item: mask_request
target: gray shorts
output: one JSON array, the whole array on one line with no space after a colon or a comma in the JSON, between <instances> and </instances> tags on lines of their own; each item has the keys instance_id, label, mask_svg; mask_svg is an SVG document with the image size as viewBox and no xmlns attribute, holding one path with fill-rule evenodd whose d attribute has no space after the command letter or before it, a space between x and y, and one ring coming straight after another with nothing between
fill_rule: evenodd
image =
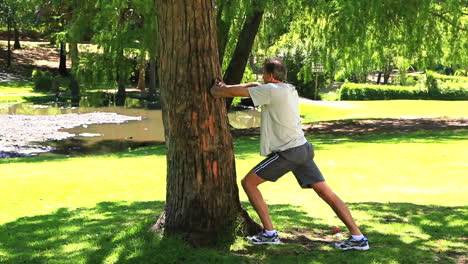
<instances>
[{"instance_id":1,"label":"gray shorts","mask_svg":"<svg viewBox=\"0 0 468 264\"><path fill-rule=\"evenodd\" d=\"M285 151L271 153L268 157L258 164L252 171L265 180L275 182L282 176L288 172L292 171L301 187L304 188L310 187L309 185L316 183L325 181L319 169L313 160L314 154L313 146L308 142L303 145L285 150Z\"/></svg>"}]
</instances>

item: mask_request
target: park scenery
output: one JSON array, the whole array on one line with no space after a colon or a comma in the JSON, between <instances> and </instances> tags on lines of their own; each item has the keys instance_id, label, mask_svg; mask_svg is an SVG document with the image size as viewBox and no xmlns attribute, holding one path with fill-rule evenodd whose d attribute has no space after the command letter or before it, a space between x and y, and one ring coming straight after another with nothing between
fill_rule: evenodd
<instances>
[{"instance_id":1,"label":"park scenery","mask_svg":"<svg viewBox=\"0 0 468 264\"><path fill-rule=\"evenodd\" d=\"M466 264L468 259L468 4L461 0L399 0L377 1L353 0L195 0L0 0L0 264L139 263L143 264L228 263L327 263L348 264L443 263ZM274 245L253 245L250 235L270 235L251 193L245 176L261 178L251 170L265 158L260 155L262 129L269 125L263 119L274 104L258 106L246 90L269 86L294 87L298 103L297 128L314 147L314 160L331 189L344 201L360 231L368 240L369 250L340 250L334 243L344 243L353 234L327 195L315 188L301 188L292 172L258 186L281 242ZM286 86L264 65L265 59L274 57L287 68Z\"/></svg>"}]
</instances>

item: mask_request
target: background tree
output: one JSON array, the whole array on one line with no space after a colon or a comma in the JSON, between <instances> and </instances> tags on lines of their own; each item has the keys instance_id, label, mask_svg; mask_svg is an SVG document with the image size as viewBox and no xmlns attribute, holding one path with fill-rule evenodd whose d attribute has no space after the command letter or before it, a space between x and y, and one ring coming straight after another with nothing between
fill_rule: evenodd
<instances>
[{"instance_id":1,"label":"background tree","mask_svg":"<svg viewBox=\"0 0 468 264\"><path fill-rule=\"evenodd\" d=\"M449 64L457 68L466 68L467 51L467 7L466 2L457 0L441 1L416 1L402 2L398 1L372 2L357 0L349 1L336 0L332 1L310 1L301 3L302 7L292 13L293 17L286 32L266 50L266 54L280 56L299 53L304 58L303 65L300 71L302 80L307 81L313 79L309 66L314 62L323 64L326 70L325 74L332 78L336 72L343 72L350 81L365 82L369 73L374 71L382 73L385 84L388 79L392 70L400 65L400 72L405 72L410 64L419 69L431 68L440 63ZM260 35L265 34L260 31ZM409 63L400 63L405 61Z\"/></svg>"}]
</instances>

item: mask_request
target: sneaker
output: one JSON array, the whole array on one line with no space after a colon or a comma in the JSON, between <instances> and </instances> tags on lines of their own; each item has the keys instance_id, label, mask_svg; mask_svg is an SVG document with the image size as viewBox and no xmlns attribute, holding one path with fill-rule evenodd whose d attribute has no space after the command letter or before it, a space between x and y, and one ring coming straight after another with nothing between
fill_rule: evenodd
<instances>
[{"instance_id":1,"label":"sneaker","mask_svg":"<svg viewBox=\"0 0 468 264\"><path fill-rule=\"evenodd\" d=\"M357 250L366 250L370 249L368 241L369 240L365 237L359 241L356 240L351 237L350 238L342 242L335 243L335 247L338 249L343 250L348 250L352 249Z\"/></svg>"},{"instance_id":2,"label":"sneaker","mask_svg":"<svg viewBox=\"0 0 468 264\"><path fill-rule=\"evenodd\" d=\"M251 236L247 236L247 239L250 243L258 245L266 244L271 245L276 245L280 244L280 240L277 232L276 234L275 234L271 236L266 235L263 231L255 235Z\"/></svg>"}]
</instances>

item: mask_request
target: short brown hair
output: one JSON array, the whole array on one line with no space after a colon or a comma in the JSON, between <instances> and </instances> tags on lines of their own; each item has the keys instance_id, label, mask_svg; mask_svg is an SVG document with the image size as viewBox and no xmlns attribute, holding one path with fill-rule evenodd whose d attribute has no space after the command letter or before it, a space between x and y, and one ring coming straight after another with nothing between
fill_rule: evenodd
<instances>
[{"instance_id":1,"label":"short brown hair","mask_svg":"<svg viewBox=\"0 0 468 264\"><path fill-rule=\"evenodd\" d=\"M263 68L266 73L272 73L274 78L275 79L283 82L286 80L287 76L287 71L286 67L280 58L274 57L270 57L272 58L267 58L264 63Z\"/></svg>"}]
</instances>

